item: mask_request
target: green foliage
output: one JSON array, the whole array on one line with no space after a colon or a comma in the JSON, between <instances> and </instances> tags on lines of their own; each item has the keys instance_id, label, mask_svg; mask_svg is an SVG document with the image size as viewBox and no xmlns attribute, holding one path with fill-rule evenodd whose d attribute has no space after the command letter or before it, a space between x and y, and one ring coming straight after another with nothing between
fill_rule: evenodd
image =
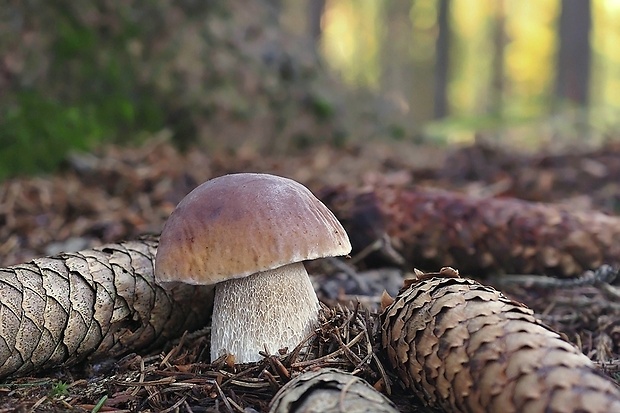
<instances>
[{"instance_id":1,"label":"green foliage","mask_svg":"<svg viewBox=\"0 0 620 413\"><path fill-rule=\"evenodd\" d=\"M402 125L396 124L392 124L388 126L389 136L396 140L400 141L405 139L407 133L406 128Z\"/></svg>"},{"instance_id":2,"label":"green foliage","mask_svg":"<svg viewBox=\"0 0 620 413\"><path fill-rule=\"evenodd\" d=\"M98 402L93 408L91 412L94 413L95 413L99 412L104 405L108 398L108 396L107 395L103 395Z\"/></svg>"},{"instance_id":3,"label":"green foliage","mask_svg":"<svg viewBox=\"0 0 620 413\"><path fill-rule=\"evenodd\" d=\"M51 390L50 393L50 397L54 398L55 397L60 397L64 396L68 394L68 389L70 386L69 384L62 381L58 381L53 385Z\"/></svg>"},{"instance_id":4,"label":"green foliage","mask_svg":"<svg viewBox=\"0 0 620 413\"><path fill-rule=\"evenodd\" d=\"M60 2L48 6L47 13L41 13L43 32L39 34L48 40L49 46L46 56L48 60L47 70L41 79L27 87L14 86L0 110L0 180L11 175L41 173L55 170L70 150L88 150L103 142L135 141L142 131L155 131L162 128L165 122L163 109L152 99L151 86L141 84L138 75L127 50L127 41L137 32L136 25L126 21L119 25L120 31L116 33L102 34L102 28L78 19L79 11L66 4Z\"/></svg>"},{"instance_id":5,"label":"green foliage","mask_svg":"<svg viewBox=\"0 0 620 413\"><path fill-rule=\"evenodd\" d=\"M97 119L96 107L90 106L65 106L39 95L36 91L20 93L17 97L17 102L16 106L5 111L2 117L2 132L0 136L0 178L17 173L35 173L52 170L63 160L67 152L71 149L87 149L95 142L99 141L109 133L109 129Z\"/></svg>"},{"instance_id":6,"label":"green foliage","mask_svg":"<svg viewBox=\"0 0 620 413\"><path fill-rule=\"evenodd\" d=\"M333 117L335 113L335 109L333 105L329 100L325 99L320 96L314 96L309 98L309 104L312 111L317 118L318 119L325 120L329 119Z\"/></svg>"},{"instance_id":7,"label":"green foliage","mask_svg":"<svg viewBox=\"0 0 620 413\"><path fill-rule=\"evenodd\" d=\"M136 104L122 95L112 93L99 100L94 99L89 102L87 98L82 103L64 104L41 95L38 91L24 91L17 94L15 106L4 111L0 116L3 120L0 124L0 179L16 174L29 174L46 172L56 169L70 150L88 150L97 144L108 141L120 141L123 133L139 130L141 125L160 124L160 115L157 110L146 105L140 109L141 113L137 113Z\"/></svg>"}]
</instances>

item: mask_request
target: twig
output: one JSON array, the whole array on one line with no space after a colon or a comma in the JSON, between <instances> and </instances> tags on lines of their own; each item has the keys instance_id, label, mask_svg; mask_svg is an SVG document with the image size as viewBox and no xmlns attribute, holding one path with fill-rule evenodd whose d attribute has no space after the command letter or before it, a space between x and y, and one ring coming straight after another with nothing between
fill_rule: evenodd
<instances>
[{"instance_id":1,"label":"twig","mask_svg":"<svg viewBox=\"0 0 620 413\"><path fill-rule=\"evenodd\" d=\"M215 379L213 382L220 397L220 398L230 413L234 413L233 409L230 403L219 385Z\"/></svg>"},{"instance_id":2,"label":"twig","mask_svg":"<svg viewBox=\"0 0 620 413\"><path fill-rule=\"evenodd\" d=\"M552 287L561 288L585 286L590 285L599 287L602 285L608 285L614 281L618 275L618 270L609 265L603 265L594 271L590 270L583 273L580 277L569 279L563 279L546 276L530 274L517 274L498 277L495 283L499 286L508 286L513 284L531 287Z\"/></svg>"},{"instance_id":3,"label":"twig","mask_svg":"<svg viewBox=\"0 0 620 413\"><path fill-rule=\"evenodd\" d=\"M341 347L337 350L331 353L316 359L300 362L295 363L290 365L292 368L296 368L305 367L316 363L317 364L321 363L344 353L344 348L350 349L353 345L360 341L363 336L364 336L364 332L360 332L354 339L343 347Z\"/></svg>"}]
</instances>

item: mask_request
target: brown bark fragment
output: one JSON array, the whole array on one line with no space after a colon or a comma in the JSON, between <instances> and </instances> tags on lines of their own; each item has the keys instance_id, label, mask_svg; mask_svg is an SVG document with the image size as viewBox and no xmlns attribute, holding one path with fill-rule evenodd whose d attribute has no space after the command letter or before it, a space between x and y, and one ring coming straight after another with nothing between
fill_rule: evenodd
<instances>
[{"instance_id":1,"label":"brown bark fragment","mask_svg":"<svg viewBox=\"0 0 620 413\"><path fill-rule=\"evenodd\" d=\"M269 413L359 413L363 412L394 413L398 412L393 403L364 380L352 374L331 368L323 368L316 371L310 371L300 375L281 388L272 400Z\"/></svg>"},{"instance_id":2,"label":"brown bark fragment","mask_svg":"<svg viewBox=\"0 0 620 413\"><path fill-rule=\"evenodd\" d=\"M209 315L207 301L212 289L180 284L163 286L156 283L152 272L157 240L143 240L111 244L94 249L37 259L30 262L0 269L0 377L23 375L44 369L76 363L88 357L94 358L113 357L132 351L160 345L185 331L205 325Z\"/></svg>"},{"instance_id":3,"label":"brown bark fragment","mask_svg":"<svg viewBox=\"0 0 620 413\"><path fill-rule=\"evenodd\" d=\"M559 335L535 319L532 311L504 296L498 291L468 279L435 277L423 279L400 291L393 304L385 309L381 317L382 327L382 344L388 359L404 385L428 405L449 412L568 412L599 413L620 411L620 388L597 371L593 363L575 347L562 339Z\"/></svg>"},{"instance_id":4,"label":"brown bark fragment","mask_svg":"<svg viewBox=\"0 0 620 413\"><path fill-rule=\"evenodd\" d=\"M421 189L377 187L361 193L343 188L327 189L322 198L343 224L351 238L355 253L387 234L393 247L406 261L408 267L435 268L444 265L457 265L463 273L482 275L496 273L512 273L521 274L536 273L572 277L603 264L620 264L620 217L611 216L598 212L578 212L556 205L535 203L512 199L477 199L454 193ZM381 250L370 256L368 261L383 264L392 260Z\"/></svg>"}]
</instances>

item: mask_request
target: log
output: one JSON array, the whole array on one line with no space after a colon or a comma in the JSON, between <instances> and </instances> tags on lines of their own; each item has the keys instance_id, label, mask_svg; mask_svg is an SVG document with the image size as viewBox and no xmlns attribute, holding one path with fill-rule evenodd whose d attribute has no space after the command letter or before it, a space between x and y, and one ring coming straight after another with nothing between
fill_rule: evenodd
<instances>
[{"instance_id":1,"label":"log","mask_svg":"<svg viewBox=\"0 0 620 413\"><path fill-rule=\"evenodd\" d=\"M323 368L316 371L309 371L298 376L282 387L276 394L270 404L270 413L358 413L366 412L389 413L399 412L390 400L360 377L332 368Z\"/></svg>"},{"instance_id":2,"label":"log","mask_svg":"<svg viewBox=\"0 0 620 413\"><path fill-rule=\"evenodd\" d=\"M429 406L442 409L447 412L492 412L567 413L571 412L596 413L620 412L620 388L610 379L601 374L590 359L556 333L535 319L531 310L519 303L512 301L494 289L469 279L459 278L456 271L445 267L440 273L425 275L401 290L395 301L381 314L382 332L382 345L388 360L400 379L403 387L415 394Z\"/></svg>"},{"instance_id":3,"label":"log","mask_svg":"<svg viewBox=\"0 0 620 413\"><path fill-rule=\"evenodd\" d=\"M446 265L458 266L462 273L480 276L502 273L515 274L544 274L562 277L575 277L590 269L597 268L603 264L620 265L620 218L595 211L579 212L558 205L529 202L513 199L474 198L452 192L415 188L401 188L379 187L364 191L357 191L340 187L324 191L321 198L341 221L350 236L355 254L385 236L389 239L391 246L404 260L407 268L433 269ZM384 248L368 256L366 262L371 266L401 264Z\"/></svg>"},{"instance_id":4,"label":"log","mask_svg":"<svg viewBox=\"0 0 620 413\"><path fill-rule=\"evenodd\" d=\"M50 257L35 259L28 263L0 268L0 377L21 376L50 368L73 365L87 358L95 359L120 356L128 352L156 347L186 331L205 326L209 316L208 301L213 289L182 284L161 285L155 282L153 265L157 243L153 238L142 240L118 243L73 253L65 253Z\"/></svg>"}]
</instances>

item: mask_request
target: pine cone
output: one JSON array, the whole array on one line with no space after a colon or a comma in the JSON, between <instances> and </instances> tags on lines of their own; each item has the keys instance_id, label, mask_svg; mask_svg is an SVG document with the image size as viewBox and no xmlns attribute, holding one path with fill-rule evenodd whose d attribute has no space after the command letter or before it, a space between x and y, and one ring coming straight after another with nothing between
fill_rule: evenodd
<instances>
[{"instance_id":1,"label":"pine cone","mask_svg":"<svg viewBox=\"0 0 620 413\"><path fill-rule=\"evenodd\" d=\"M342 222L352 241L354 253L359 252L385 235L389 238L392 247L402 256L409 266L435 268L441 265L458 265L463 273L482 275L498 273L528 274L533 273L570 277L581 275L585 271L605 264L620 265L620 217L611 216L598 212L577 212L558 205L536 203L513 199L478 199L451 192L416 188L398 188L378 187L362 193L340 187L326 190L322 199ZM399 264L383 248L369 257L370 265Z\"/></svg>"},{"instance_id":2,"label":"pine cone","mask_svg":"<svg viewBox=\"0 0 620 413\"><path fill-rule=\"evenodd\" d=\"M569 412L596 413L620 412L620 387L597 371L591 360L534 317L532 311L521 304L511 300L492 288L469 279L458 278L456 271L445 267L440 274L428 274L401 291L395 300L382 314L382 344L388 359L404 385L428 405L441 408L447 412L546 412L565 413Z\"/></svg>"},{"instance_id":3,"label":"pine cone","mask_svg":"<svg viewBox=\"0 0 620 413\"><path fill-rule=\"evenodd\" d=\"M36 259L30 262L0 269L0 378L23 375L63 365L72 365L86 358L109 358L162 344L188 330L192 330L206 325L209 315L208 303L212 294L212 288L180 284L161 285L154 280L153 265L157 242L151 238L106 245L98 248Z\"/></svg>"},{"instance_id":4,"label":"pine cone","mask_svg":"<svg viewBox=\"0 0 620 413\"><path fill-rule=\"evenodd\" d=\"M330 368L324 368L317 371L311 371L300 375L282 387L274 397L271 403L270 413L345 413L360 413L364 412L387 413L398 413L392 402L361 378L339 370Z\"/></svg>"}]
</instances>

